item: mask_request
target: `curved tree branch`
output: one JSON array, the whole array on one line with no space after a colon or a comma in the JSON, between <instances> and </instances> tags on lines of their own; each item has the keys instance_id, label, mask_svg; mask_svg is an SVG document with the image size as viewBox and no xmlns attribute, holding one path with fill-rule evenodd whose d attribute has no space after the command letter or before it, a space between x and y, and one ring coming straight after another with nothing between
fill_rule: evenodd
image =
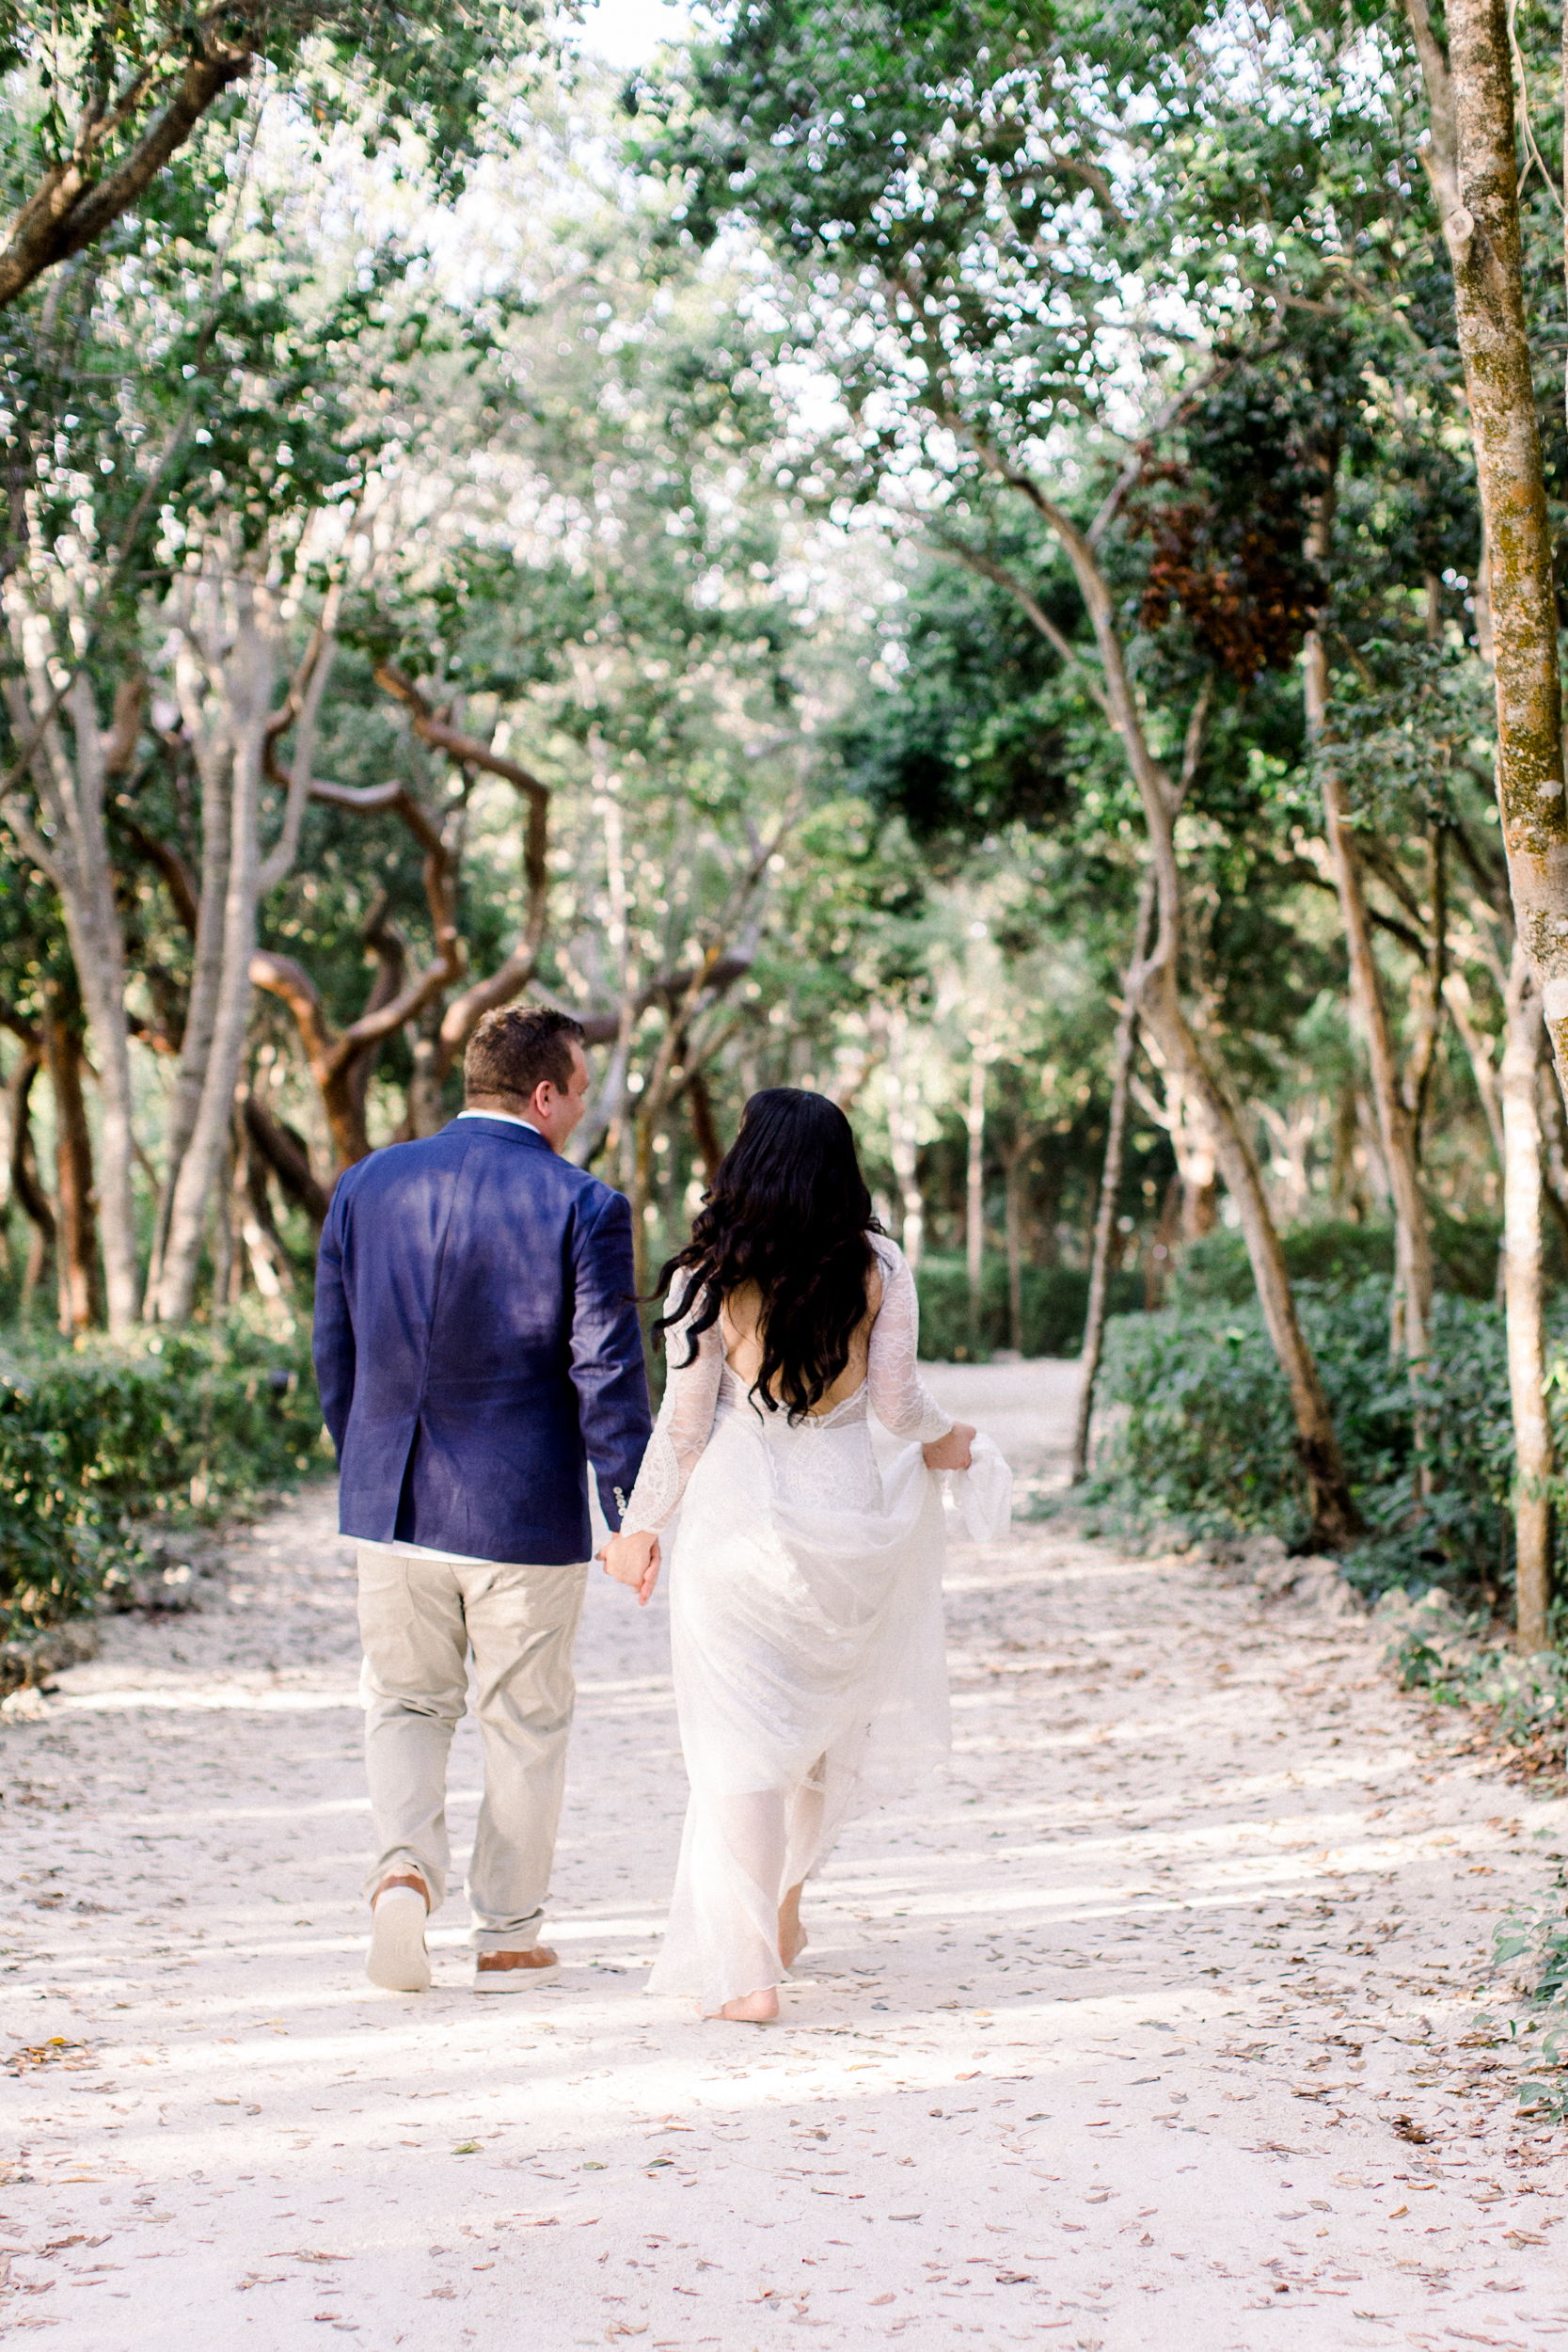
<instances>
[{"instance_id":1,"label":"curved tree branch","mask_svg":"<svg viewBox=\"0 0 1568 2352\"><path fill-rule=\"evenodd\" d=\"M0 253L0 309L10 304L46 269L64 261L96 240L136 201L225 88L250 70L254 53L249 47L222 47L190 57L171 96L123 161L102 181L91 178L88 159L98 140L78 138L75 151L48 173L13 219Z\"/></svg>"},{"instance_id":2,"label":"curved tree branch","mask_svg":"<svg viewBox=\"0 0 1568 2352\"><path fill-rule=\"evenodd\" d=\"M316 984L293 958L260 950L250 963L252 983L280 996L292 1012L323 1102L341 1167L366 1157L370 1149L365 1120L365 1084L356 1082L356 1066L461 976L467 956L455 922L455 882L452 855L436 822L402 781L363 788L310 780L309 799L363 815L395 813L424 849L423 881L436 944L436 957L423 972L404 982L401 942L394 973L387 951L391 935L384 898L373 911L363 934L379 954L377 978L364 1012L340 1033L332 1031ZM276 782L284 782L270 743L266 754L268 772Z\"/></svg>"},{"instance_id":3,"label":"curved tree branch","mask_svg":"<svg viewBox=\"0 0 1568 2352\"><path fill-rule=\"evenodd\" d=\"M303 1141L271 1116L252 1094L245 1095L243 1113L247 1136L278 1180L286 1196L303 1208L318 1230L325 1221L331 1196L314 1176Z\"/></svg>"},{"instance_id":4,"label":"curved tree branch","mask_svg":"<svg viewBox=\"0 0 1568 2352\"><path fill-rule=\"evenodd\" d=\"M514 786L529 802L529 816L523 854L528 910L517 944L495 973L471 984L445 1009L438 1033L436 1074L437 1083L445 1077L483 1013L513 1001L530 982L537 967L547 921L549 787L525 767L449 724L404 675L390 663L382 663L375 672L376 683L408 710L414 733L430 748L440 750L460 766L494 774Z\"/></svg>"}]
</instances>

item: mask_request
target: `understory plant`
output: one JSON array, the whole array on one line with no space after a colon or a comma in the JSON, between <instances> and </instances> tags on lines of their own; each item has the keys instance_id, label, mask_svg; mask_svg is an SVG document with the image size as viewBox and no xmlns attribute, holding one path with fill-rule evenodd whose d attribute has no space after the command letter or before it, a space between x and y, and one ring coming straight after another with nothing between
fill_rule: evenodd
<instances>
[{"instance_id":1,"label":"understory plant","mask_svg":"<svg viewBox=\"0 0 1568 2352\"><path fill-rule=\"evenodd\" d=\"M1516 1904L1494 1931L1494 1966L1508 1967L1526 2006L1521 2035L1528 2041L1541 2035L1540 2045L1520 2087L1519 2104L1533 2122L1560 2125L1568 2122L1568 1881L1560 1869L1553 1893L1537 1904ZM1511 2037L1521 2039L1518 2021L1511 2021Z\"/></svg>"},{"instance_id":2,"label":"understory plant","mask_svg":"<svg viewBox=\"0 0 1568 2352\"><path fill-rule=\"evenodd\" d=\"M1392 1636L1385 1660L1404 1690L1422 1692L1433 1705L1466 1708L1486 1718L1488 1737L1508 1753L1511 1769L1523 1778L1562 1774L1568 1744L1568 1651L1560 1648L1525 1654L1498 1640L1489 1612L1456 1610L1443 1591L1433 1586L1417 1601L1402 1593L1387 1592L1378 1609Z\"/></svg>"},{"instance_id":3,"label":"understory plant","mask_svg":"<svg viewBox=\"0 0 1568 2352\"><path fill-rule=\"evenodd\" d=\"M1389 1358L1387 1281L1370 1274L1340 1287L1303 1280L1298 1289L1299 1311L1327 1391L1367 1538L1345 1556L1345 1574L1370 1597L1391 1586L1443 1589L1490 1612L1511 1592L1513 1567L1510 1493L1514 1461L1502 1316L1494 1303L1441 1291L1434 1300L1433 1352L1418 1384ZM1307 1530L1307 1491L1296 1464L1289 1399L1257 1307L1186 1295L1162 1315L1118 1317L1110 1327L1101 1396L1108 1410L1089 1499L1139 1520L1179 1519L1199 1534L1274 1533L1293 1546ZM1568 1314L1558 1309L1548 1360L1568 1358ZM1553 1382L1554 1412L1563 1419L1561 1385ZM1558 1512L1560 1551L1566 1514Z\"/></svg>"},{"instance_id":4,"label":"understory plant","mask_svg":"<svg viewBox=\"0 0 1568 2352\"><path fill-rule=\"evenodd\" d=\"M0 1634L11 1640L92 1608L101 1594L131 1577L142 1555L138 1532L151 1519L214 1518L330 1460L321 1450L321 1418L306 1333L280 1341L235 1312L216 1327L150 1333L116 1343L43 1343L0 1356Z\"/></svg>"}]
</instances>

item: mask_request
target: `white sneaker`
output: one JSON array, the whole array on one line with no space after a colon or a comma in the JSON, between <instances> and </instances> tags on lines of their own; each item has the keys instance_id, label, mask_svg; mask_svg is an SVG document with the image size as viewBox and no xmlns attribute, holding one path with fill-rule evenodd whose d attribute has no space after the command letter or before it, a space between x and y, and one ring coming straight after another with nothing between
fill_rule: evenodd
<instances>
[{"instance_id":1,"label":"white sneaker","mask_svg":"<svg viewBox=\"0 0 1568 2352\"><path fill-rule=\"evenodd\" d=\"M560 1973L557 1952L546 1947L537 1947L531 1950L476 1956L473 1990L483 1994L507 1994L523 1992L537 1984L554 1979Z\"/></svg>"},{"instance_id":2,"label":"white sneaker","mask_svg":"<svg viewBox=\"0 0 1568 2352\"><path fill-rule=\"evenodd\" d=\"M430 1987L432 1973L425 1942L426 1901L417 1888L395 1884L377 1894L372 1909L372 1932L366 1972L372 1982L385 1990L407 1993L422 1992Z\"/></svg>"}]
</instances>

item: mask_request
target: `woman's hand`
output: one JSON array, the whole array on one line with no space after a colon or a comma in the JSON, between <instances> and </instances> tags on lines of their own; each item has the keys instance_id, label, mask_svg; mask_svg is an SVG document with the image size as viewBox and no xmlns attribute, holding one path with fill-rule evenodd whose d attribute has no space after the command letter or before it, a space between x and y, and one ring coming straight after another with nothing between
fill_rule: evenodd
<instances>
[{"instance_id":1,"label":"woman's hand","mask_svg":"<svg viewBox=\"0 0 1568 2352\"><path fill-rule=\"evenodd\" d=\"M954 1426L943 1438L925 1443L922 1450L926 1467L931 1470L962 1470L971 1468L971 1442L977 1433L974 1426L956 1422Z\"/></svg>"},{"instance_id":2,"label":"woman's hand","mask_svg":"<svg viewBox=\"0 0 1568 2352\"><path fill-rule=\"evenodd\" d=\"M655 1589L661 1562L659 1542L657 1535L646 1530L632 1534L611 1535L598 1556L608 1573L611 1578L637 1592L640 1605L646 1606Z\"/></svg>"}]
</instances>

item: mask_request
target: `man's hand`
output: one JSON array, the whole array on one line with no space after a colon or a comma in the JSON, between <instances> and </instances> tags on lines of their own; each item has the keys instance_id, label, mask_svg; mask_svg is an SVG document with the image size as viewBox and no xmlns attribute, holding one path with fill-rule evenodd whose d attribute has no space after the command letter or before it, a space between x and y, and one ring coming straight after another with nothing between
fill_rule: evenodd
<instances>
[{"instance_id":1,"label":"man's hand","mask_svg":"<svg viewBox=\"0 0 1568 2352\"><path fill-rule=\"evenodd\" d=\"M926 1467L932 1470L962 1470L971 1468L971 1442L977 1434L974 1426L957 1422L951 1430L942 1438L925 1443L922 1449Z\"/></svg>"},{"instance_id":2,"label":"man's hand","mask_svg":"<svg viewBox=\"0 0 1568 2352\"><path fill-rule=\"evenodd\" d=\"M655 1589L661 1562L659 1542L657 1534L644 1531L632 1534L611 1535L598 1556L606 1571L611 1578L637 1592L640 1605L645 1607Z\"/></svg>"}]
</instances>

